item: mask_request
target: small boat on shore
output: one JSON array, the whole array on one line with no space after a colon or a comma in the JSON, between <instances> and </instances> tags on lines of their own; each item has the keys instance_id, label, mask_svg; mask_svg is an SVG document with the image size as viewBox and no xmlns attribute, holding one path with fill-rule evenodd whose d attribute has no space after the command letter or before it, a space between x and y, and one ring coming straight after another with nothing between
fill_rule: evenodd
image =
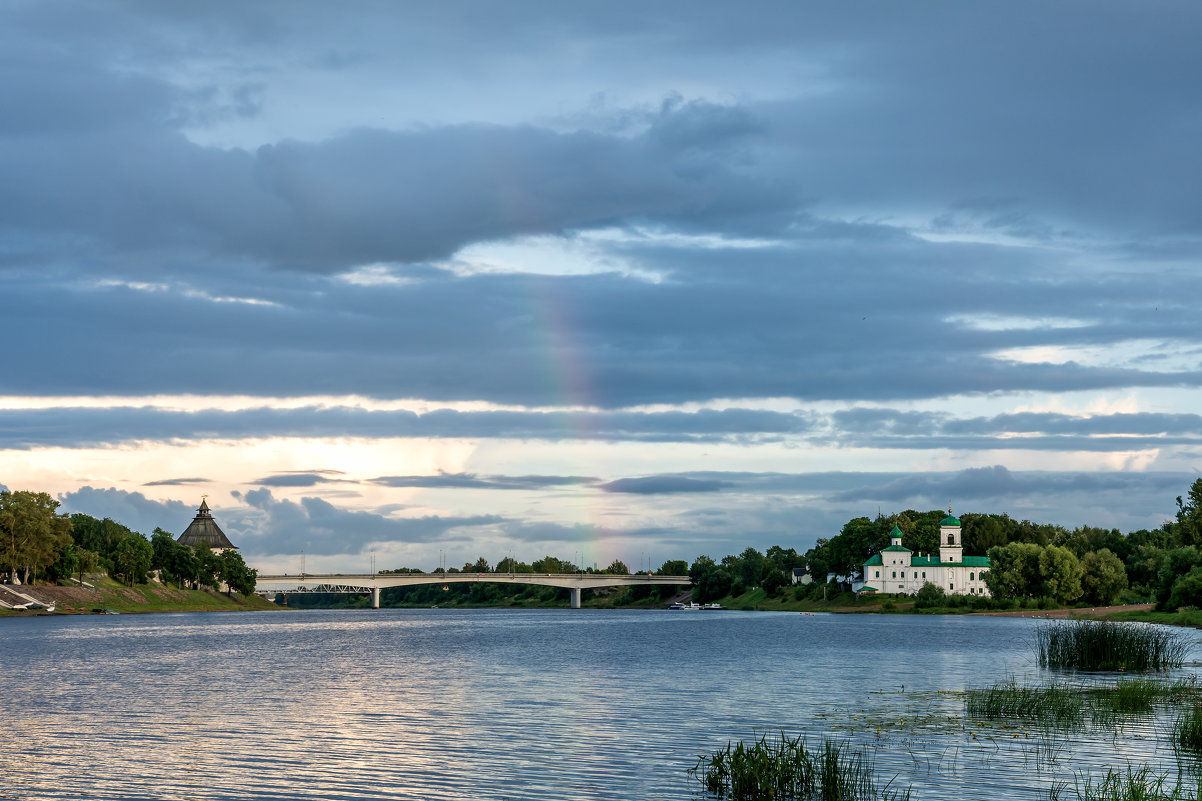
<instances>
[{"instance_id":1,"label":"small boat on shore","mask_svg":"<svg viewBox=\"0 0 1202 801\"><path fill-rule=\"evenodd\" d=\"M719 610L723 609L722 605L718 603L708 603L700 607L704 610Z\"/></svg>"}]
</instances>

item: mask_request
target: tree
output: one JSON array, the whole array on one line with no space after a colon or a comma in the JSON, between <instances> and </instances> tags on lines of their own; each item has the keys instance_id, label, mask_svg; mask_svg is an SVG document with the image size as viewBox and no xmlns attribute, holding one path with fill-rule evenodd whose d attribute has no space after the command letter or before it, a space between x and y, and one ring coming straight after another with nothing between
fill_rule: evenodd
<instances>
[{"instance_id":1,"label":"tree","mask_svg":"<svg viewBox=\"0 0 1202 801\"><path fill-rule=\"evenodd\" d=\"M662 575L676 575L674 576L686 575L689 571L689 564L683 560L666 560L655 573Z\"/></svg>"},{"instance_id":2,"label":"tree","mask_svg":"<svg viewBox=\"0 0 1202 801\"><path fill-rule=\"evenodd\" d=\"M942 586L928 581L917 591L915 598L919 605L933 605L941 601L946 597L946 593Z\"/></svg>"},{"instance_id":3,"label":"tree","mask_svg":"<svg viewBox=\"0 0 1202 801\"><path fill-rule=\"evenodd\" d=\"M1183 546L1194 545L1202 545L1202 477L1194 481L1189 490L1185 502L1180 495L1176 499L1178 510L1176 517L1175 534L1176 543Z\"/></svg>"},{"instance_id":4,"label":"tree","mask_svg":"<svg viewBox=\"0 0 1202 801\"><path fill-rule=\"evenodd\" d=\"M769 572L762 580L761 585L767 595L772 596L779 594L784 587L788 586L789 581L781 571L773 567Z\"/></svg>"},{"instance_id":5,"label":"tree","mask_svg":"<svg viewBox=\"0 0 1202 801\"><path fill-rule=\"evenodd\" d=\"M28 583L31 572L51 565L58 561L60 553L71 543L71 522L68 517L55 513L60 504L46 492L12 491L0 491L0 568L7 569L11 578L16 578L19 570L24 570L23 582Z\"/></svg>"},{"instance_id":6,"label":"tree","mask_svg":"<svg viewBox=\"0 0 1202 801\"><path fill-rule=\"evenodd\" d=\"M991 547L1006 545L1009 540L1006 526L1011 522L1007 516L967 514L961 516L963 545L965 552L973 554L986 554Z\"/></svg>"},{"instance_id":7,"label":"tree","mask_svg":"<svg viewBox=\"0 0 1202 801\"><path fill-rule=\"evenodd\" d=\"M243 595L248 595L254 591L257 580L257 570L248 567L239 553L235 550L228 549L219 554L219 573L218 578L227 586L227 592L237 592Z\"/></svg>"},{"instance_id":8,"label":"tree","mask_svg":"<svg viewBox=\"0 0 1202 801\"><path fill-rule=\"evenodd\" d=\"M1176 610L1186 607L1202 607L1202 567L1194 567L1187 573L1181 576L1173 583L1170 595L1165 605L1168 610Z\"/></svg>"},{"instance_id":9,"label":"tree","mask_svg":"<svg viewBox=\"0 0 1202 801\"><path fill-rule=\"evenodd\" d=\"M768 548L765 555L767 559L778 572L787 573L797 567L804 567L805 563L804 557L798 554L794 548L785 549L775 545Z\"/></svg>"},{"instance_id":10,"label":"tree","mask_svg":"<svg viewBox=\"0 0 1202 801\"><path fill-rule=\"evenodd\" d=\"M1067 604L1079 598L1082 593L1081 579L1082 571L1079 559L1067 548L1049 544L1039 555L1039 568L1042 581L1042 594L1054 599L1061 604Z\"/></svg>"},{"instance_id":11,"label":"tree","mask_svg":"<svg viewBox=\"0 0 1202 801\"><path fill-rule=\"evenodd\" d=\"M601 572L608 574L629 575L630 573L628 566L623 561L616 559Z\"/></svg>"},{"instance_id":12,"label":"tree","mask_svg":"<svg viewBox=\"0 0 1202 801\"><path fill-rule=\"evenodd\" d=\"M194 552L197 565L196 574L196 583L198 587L202 586L217 587L221 581L221 573L222 569L219 555L214 553L211 548L206 545L201 544L194 546Z\"/></svg>"},{"instance_id":13,"label":"tree","mask_svg":"<svg viewBox=\"0 0 1202 801\"><path fill-rule=\"evenodd\" d=\"M1128 585L1128 577L1122 561L1110 549L1103 548L1097 551L1089 551L1079 560L1082 571L1081 582L1084 601L1096 605L1110 605Z\"/></svg>"},{"instance_id":14,"label":"tree","mask_svg":"<svg viewBox=\"0 0 1202 801\"><path fill-rule=\"evenodd\" d=\"M1188 573L1196 567L1202 566L1202 553L1194 546L1186 546L1171 549L1165 552L1157 577L1156 597L1158 608L1162 611L1172 611L1176 608L1169 605L1173 586L1180 577Z\"/></svg>"},{"instance_id":15,"label":"tree","mask_svg":"<svg viewBox=\"0 0 1202 801\"><path fill-rule=\"evenodd\" d=\"M1013 542L1003 546L994 546L987 552L992 566L982 577L993 598L1004 600L1031 596L1036 593L1041 582L1039 559L1042 548L1037 545L1029 543Z\"/></svg>"},{"instance_id":16,"label":"tree","mask_svg":"<svg viewBox=\"0 0 1202 801\"><path fill-rule=\"evenodd\" d=\"M766 564L770 567L763 554L753 547L748 547L739 556L737 575L746 587L752 587L759 586L764 577Z\"/></svg>"},{"instance_id":17,"label":"tree","mask_svg":"<svg viewBox=\"0 0 1202 801\"><path fill-rule=\"evenodd\" d=\"M140 534L133 533L122 539L115 550L114 566L117 574L123 577L131 587L138 583L145 583L147 579L147 574L150 569L153 556L153 546Z\"/></svg>"}]
</instances>

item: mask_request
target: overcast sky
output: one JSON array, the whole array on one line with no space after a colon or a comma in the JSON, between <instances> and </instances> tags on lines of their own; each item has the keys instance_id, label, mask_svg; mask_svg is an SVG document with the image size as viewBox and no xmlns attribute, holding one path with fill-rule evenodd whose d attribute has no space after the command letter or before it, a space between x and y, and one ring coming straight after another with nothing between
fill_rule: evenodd
<instances>
[{"instance_id":1,"label":"overcast sky","mask_svg":"<svg viewBox=\"0 0 1202 801\"><path fill-rule=\"evenodd\" d=\"M437 565L549 555L603 567L617 557L632 567L777 545L805 550L853 516L936 508L1132 530L1161 524L1202 468L1202 6L1194 2L554 3L61 2L12 0L0 9L0 486L53 492L67 510L182 533L203 496L250 564L268 570L338 570Z\"/></svg>"}]
</instances>

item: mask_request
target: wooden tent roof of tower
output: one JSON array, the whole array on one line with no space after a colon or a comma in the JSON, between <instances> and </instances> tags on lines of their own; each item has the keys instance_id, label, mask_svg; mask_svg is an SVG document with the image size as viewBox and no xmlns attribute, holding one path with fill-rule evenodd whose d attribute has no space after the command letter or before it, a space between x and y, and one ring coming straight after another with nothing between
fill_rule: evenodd
<instances>
[{"instance_id":1,"label":"wooden tent roof of tower","mask_svg":"<svg viewBox=\"0 0 1202 801\"><path fill-rule=\"evenodd\" d=\"M202 499L197 515L189 526L180 536L177 541L186 546L193 547L200 545L206 545L213 549L238 549L232 543L214 520L205 499Z\"/></svg>"}]
</instances>

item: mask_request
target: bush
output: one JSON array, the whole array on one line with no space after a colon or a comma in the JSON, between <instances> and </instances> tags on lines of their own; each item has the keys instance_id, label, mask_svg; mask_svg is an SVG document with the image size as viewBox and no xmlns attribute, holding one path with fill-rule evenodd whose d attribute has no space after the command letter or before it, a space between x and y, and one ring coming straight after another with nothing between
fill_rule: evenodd
<instances>
[{"instance_id":1,"label":"bush","mask_svg":"<svg viewBox=\"0 0 1202 801\"><path fill-rule=\"evenodd\" d=\"M942 587L933 583L928 581L923 584L916 594L916 606L933 606L943 601L946 597L946 593Z\"/></svg>"},{"instance_id":2,"label":"bush","mask_svg":"<svg viewBox=\"0 0 1202 801\"><path fill-rule=\"evenodd\" d=\"M1136 671L1159 670L1180 666L1183 662L1185 647L1177 634L1163 627L1147 625L1117 623L1109 621L1086 621L1079 620L1042 626L1036 633L1040 666L1077 670L1121 670Z\"/></svg>"},{"instance_id":3,"label":"bush","mask_svg":"<svg viewBox=\"0 0 1202 801\"><path fill-rule=\"evenodd\" d=\"M909 791L891 793L876 786L871 758L865 750L827 740L817 750L808 750L803 736L791 739L782 733L779 742L768 742L765 737L749 746L740 742L703 757L688 772L700 782L711 796L732 801L756 801L768 798L792 799L809 798L836 799L909 799Z\"/></svg>"},{"instance_id":4,"label":"bush","mask_svg":"<svg viewBox=\"0 0 1202 801\"><path fill-rule=\"evenodd\" d=\"M1202 606L1202 567L1195 567L1185 574L1176 579L1171 586L1171 591L1166 606L1170 612L1185 607L1197 607Z\"/></svg>"}]
</instances>

